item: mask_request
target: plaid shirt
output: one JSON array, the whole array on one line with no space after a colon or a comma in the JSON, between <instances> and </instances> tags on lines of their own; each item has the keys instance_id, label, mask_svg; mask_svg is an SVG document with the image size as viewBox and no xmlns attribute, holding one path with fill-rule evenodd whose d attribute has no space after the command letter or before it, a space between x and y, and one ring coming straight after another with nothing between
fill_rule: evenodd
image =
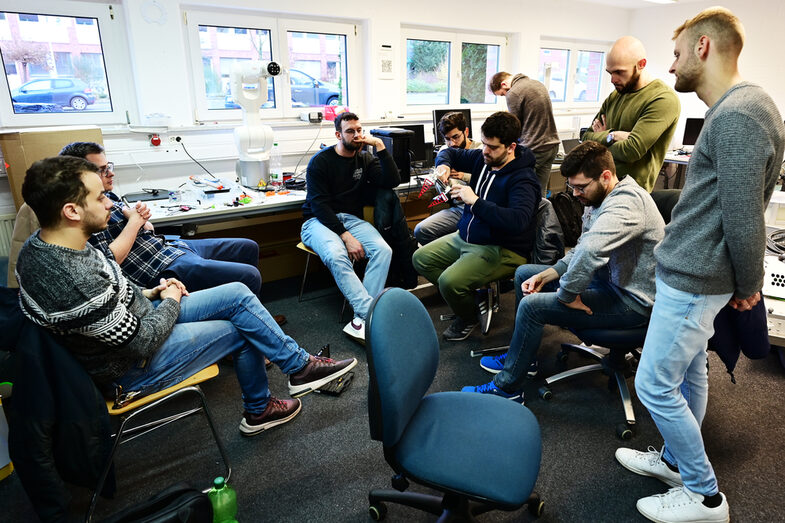
<instances>
[{"instance_id":1,"label":"plaid shirt","mask_svg":"<svg viewBox=\"0 0 785 523\"><path fill-rule=\"evenodd\" d=\"M146 229L140 227L133 245L124 261L120 265L124 274L134 283L143 288L148 288L155 280L175 259L184 254L183 251L166 242L162 235L157 235ZM114 202L107 228L100 232L93 234L89 240L90 244L100 250L110 259L116 260L109 246L120 234L128 223L123 213L123 204L117 195L107 190L106 195Z\"/></svg>"}]
</instances>

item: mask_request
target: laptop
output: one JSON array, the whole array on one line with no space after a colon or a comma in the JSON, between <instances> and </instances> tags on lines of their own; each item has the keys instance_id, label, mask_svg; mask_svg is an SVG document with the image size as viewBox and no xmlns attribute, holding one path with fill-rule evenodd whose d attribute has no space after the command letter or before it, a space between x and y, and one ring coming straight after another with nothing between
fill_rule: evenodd
<instances>
[{"instance_id":1,"label":"laptop","mask_svg":"<svg viewBox=\"0 0 785 523\"><path fill-rule=\"evenodd\" d=\"M564 151L564 155L568 154L576 147L581 143L581 139L568 139L562 140L562 144Z\"/></svg>"}]
</instances>

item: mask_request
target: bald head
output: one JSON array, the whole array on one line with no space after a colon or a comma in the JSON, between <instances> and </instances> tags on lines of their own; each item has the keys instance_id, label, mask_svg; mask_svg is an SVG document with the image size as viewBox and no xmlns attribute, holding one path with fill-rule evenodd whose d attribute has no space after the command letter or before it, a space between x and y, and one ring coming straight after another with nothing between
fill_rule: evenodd
<instances>
[{"instance_id":1,"label":"bald head","mask_svg":"<svg viewBox=\"0 0 785 523\"><path fill-rule=\"evenodd\" d=\"M611 81L618 92L622 94L638 90L645 86L651 81L649 74L644 70L647 63L646 51L642 43L637 38L630 36L624 36L615 42L606 58L606 70L611 76Z\"/></svg>"}]
</instances>

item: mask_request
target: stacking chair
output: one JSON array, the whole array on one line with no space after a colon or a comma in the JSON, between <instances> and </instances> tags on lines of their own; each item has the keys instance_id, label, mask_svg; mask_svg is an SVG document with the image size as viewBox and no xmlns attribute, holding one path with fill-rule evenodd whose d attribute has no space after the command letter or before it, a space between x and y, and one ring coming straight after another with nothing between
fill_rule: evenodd
<instances>
[{"instance_id":1,"label":"stacking chair","mask_svg":"<svg viewBox=\"0 0 785 523\"><path fill-rule=\"evenodd\" d=\"M214 364L170 387L118 406L112 400L108 400L106 404L109 414L113 416L119 416L120 422L117 432L113 437L113 444L105 467L91 501L86 520L89 523L96 506L98 494L102 491L103 485L111 469L116 451L120 444L128 442L149 432L199 412L204 412L212 435L225 466L224 478L228 481L231 474L231 469L226 452L216 430L214 422L207 405L205 396L199 384L217 376L219 372L218 365ZM129 422L134 418L174 399L188 394L197 396L200 402L199 406L150 422L128 427Z\"/></svg>"},{"instance_id":2,"label":"stacking chair","mask_svg":"<svg viewBox=\"0 0 785 523\"><path fill-rule=\"evenodd\" d=\"M617 425L616 430L617 436L626 440L633 437L635 429L635 418L629 389L625 379L632 374L630 360L640 355L638 349L642 349L646 336L647 326L628 329L568 329L584 343L580 344L563 343L557 357L562 362L566 361L568 352L575 351L599 361L597 363L564 371L546 379L544 384L538 391L542 398L548 400L552 398L553 393L550 388L553 383L582 374L599 370L609 375L608 385L610 389L617 388L621 398L626 422ZM676 189L653 191L651 195L666 224L670 221L671 212L678 200L681 191Z\"/></svg>"},{"instance_id":3,"label":"stacking chair","mask_svg":"<svg viewBox=\"0 0 785 523\"><path fill-rule=\"evenodd\" d=\"M523 405L496 396L459 392L441 392L425 395L433 380L438 364L439 342L431 319L421 302L409 292L398 288L388 288L373 301L368 318L367 352L369 369L368 406L371 438L382 442L385 459L394 471L392 483L395 490L372 490L369 494L369 513L374 520L383 520L387 510L384 501L398 503L441 516L439 520L475 521L474 515L497 509L513 511L527 504L531 514L540 516L544 504L532 491L538 475L541 455L540 428L532 413ZM407 492L409 480L439 491L441 496Z\"/></svg>"}]
</instances>

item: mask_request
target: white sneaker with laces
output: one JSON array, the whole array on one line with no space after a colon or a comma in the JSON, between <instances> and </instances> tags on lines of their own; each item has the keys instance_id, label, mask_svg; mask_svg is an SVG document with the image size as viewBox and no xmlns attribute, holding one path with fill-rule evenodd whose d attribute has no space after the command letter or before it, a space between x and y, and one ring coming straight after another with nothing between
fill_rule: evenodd
<instances>
[{"instance_id":1,"label":"white sneaker with laces","mask_svg":"<svg viewBox=\"0 0 785 523\"><path fill-rule=\"evenodd\" d=\"M638 499L637 508L641 514L650 520L659 523L726 523L730 521L728 504L724 494L720 493L723 502L715 508L706 507L703 503L704 496L691 491L683 486L672 488L665 493Z\"/></svg>"},{"instance_id":2,"label":"white sneaker with laces","mask_svg":"<svg viewBox=\"0 0 785 523\"><path fill-rule=\"evenodd\" d=\"M670 469L661 458L662 452L649 445L647 453L627 448L618 448L615 454L617 461L627 469L640 475L653 477L658 479L671 487L681 486L683 483L680 474Z\"/></svg>"},{"instance_id":3,"label":"white sneaker with laces","mask_svg":"<svg viewBox=\"0 0 785 523\"><path fill-rule=\"evenodd\" d=\"M365 321L358 317L356 317L344 327L343 332L347 334L351 338L360 344L365 345Z\"/></svg>"}]
</instances>

